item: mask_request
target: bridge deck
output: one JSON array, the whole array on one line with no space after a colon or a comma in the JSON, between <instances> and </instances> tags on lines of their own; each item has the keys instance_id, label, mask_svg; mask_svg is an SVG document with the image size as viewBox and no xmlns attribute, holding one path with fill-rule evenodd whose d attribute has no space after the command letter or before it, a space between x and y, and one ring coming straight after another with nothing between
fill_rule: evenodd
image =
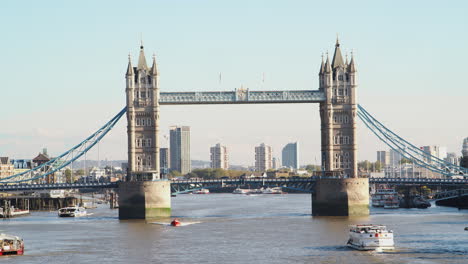
<instances>
[{"instance_id":1,"label":"bridge deck","mask_svg":"<svg viewBox=\"0 0 468 264\"><path fill-rule=\"evenodd\" d=\"M276 103L317 103L325 100L325 95L323 92L316 90L299 90L277 91L250 91L247 89L237 89L234 91L188 92L161 92L159 101L161 105L179 105L183 104L187 105L194 104L243 104Z\"/></svg>"},{"instance_id":2,"label":"bridge deck","mask_svg":"<svg viewBox=\"0 0 468 264\"><path fill-rule=\"evenodd\" d=\"M171 181L171 185L210 184L246 184L253 183L276 184L280 185L285 184L311 183L315 182L316 178L307 177L309 178L273 178L231 179L190 180ZM93 188L97 189L116 188L118 184L114 182L115 183L70 183L48 184L0 184L0 191L11 191L34 190L61 189L82 189ZM468 185L468 179L441 179L419 178L369 178L370 183L390 184L399 185L460 185L458 186Z\"/></svg>"}]
</instances>

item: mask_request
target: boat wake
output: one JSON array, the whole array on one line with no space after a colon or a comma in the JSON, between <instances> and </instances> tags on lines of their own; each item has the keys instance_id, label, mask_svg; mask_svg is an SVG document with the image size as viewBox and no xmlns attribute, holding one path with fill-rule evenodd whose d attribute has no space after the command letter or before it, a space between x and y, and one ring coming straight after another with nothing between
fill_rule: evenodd
<instances>
[{"instance_id":1,"label":"boat wake","mask_svg":"<svg viewBox=\"0 0 468 264\"><path fill-rule=\"evenodd\" d=\"M161 225L166 226L171 226L171 223L169 222L151 222L151 224ZM203 223L201 222L181 222L180 226L187 226L189 225Z\"/></svg>"}]
</instances>

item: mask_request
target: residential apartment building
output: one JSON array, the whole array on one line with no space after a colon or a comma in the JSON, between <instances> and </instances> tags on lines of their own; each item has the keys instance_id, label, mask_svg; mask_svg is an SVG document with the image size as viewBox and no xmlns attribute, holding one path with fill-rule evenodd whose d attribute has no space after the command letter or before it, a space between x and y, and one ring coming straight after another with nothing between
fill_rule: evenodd
<instances>
[{"instance_id":1,"label":"residential apartment building","mask_svg":"<svg viewBox=\"0 0 468 264\"><path fill-rule=\"evenodd\" d=\"M259 146L255 147L255 170L258 171L262 172L268 170L272 168L272 150L271 146L268 146L263 143Z\"/></svg>"},{"instance_id":2,"label":"residential apartment building","mask_svg":"<svg viewBox=\"0 0 468 264\"><path fill-rule=\"evenodd\" d=\"M229 168L228 155L227 147L223 146L219 143L214 146L210 148L210 152L211 168L219 168L227 170Z\"/></svg>"}]
</instances>

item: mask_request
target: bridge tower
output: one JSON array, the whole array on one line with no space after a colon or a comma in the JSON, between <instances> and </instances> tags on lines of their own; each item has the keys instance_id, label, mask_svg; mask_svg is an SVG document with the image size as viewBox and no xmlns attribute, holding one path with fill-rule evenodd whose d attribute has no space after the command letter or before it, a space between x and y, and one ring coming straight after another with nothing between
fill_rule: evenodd
<instances>
[{"instance_id":1,"label":"bridge tower","mask_svg":"<svg viewBox=\"0 0 468 264\"><path fill-rule=\"evenodd\" d=\"M369 215L369 206L368 179L358 179L357 166L356 126L357 112L357 81L355 61L352 54L350 61L344 60L340 48L339 40L336 41L334 54L331 63L327 53L326 61L322 61L319 74L319 90L325 94L325 101L320 103L321 133L322 178L318 180L312 199L312 215Z\"/></svg>"},{"instance_id":2,"label":"bridge tower","mask_svg":"<svg viewBox=\"0 0 468 264\"><path fill-rule=\"evenodd\" d=\"M126 77L127 128L128 144L128 168L126 180L119 187L119 219L126 219L134 218L141 219L170 216L170 182L161 178L160 174L159 131L159 99L160 95L159 86L159 74L155 56L153 56L152 66L148 67L145 56L143 44L141 44L137 67L133 67L130 56L125 77Z\"/></svg>"}]
</instances>

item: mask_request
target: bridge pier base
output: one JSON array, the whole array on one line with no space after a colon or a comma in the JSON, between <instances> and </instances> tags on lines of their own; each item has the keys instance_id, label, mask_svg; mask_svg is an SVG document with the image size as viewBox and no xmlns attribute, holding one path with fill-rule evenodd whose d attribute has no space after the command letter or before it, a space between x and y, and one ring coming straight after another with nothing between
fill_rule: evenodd
<instances>
[{"instance_id":1,"label":"bridge pier base","mask_svg":"<svg viewBox=\"0 0 468 264\"><path fill-rule=\"evenodd\" d=\"M369 180L366 178L322 178L317 180L315 187L315 191L312 195L312 216L365 216L369 215Z\"/></svg>"},{"instance_id":2,"label":"bridge pier base","mask_svg":"<svg viewBox=\"0 0 468 264\"><path fill-rule=\"evenodd\" d=\"M170 181L164 180L158 181L145 181L123 182L119 184L118 192L119 204L119 219L123 220L126 219L151 219L163 217L171 217L171 200Z\"/></svg>"}]
</instances>

